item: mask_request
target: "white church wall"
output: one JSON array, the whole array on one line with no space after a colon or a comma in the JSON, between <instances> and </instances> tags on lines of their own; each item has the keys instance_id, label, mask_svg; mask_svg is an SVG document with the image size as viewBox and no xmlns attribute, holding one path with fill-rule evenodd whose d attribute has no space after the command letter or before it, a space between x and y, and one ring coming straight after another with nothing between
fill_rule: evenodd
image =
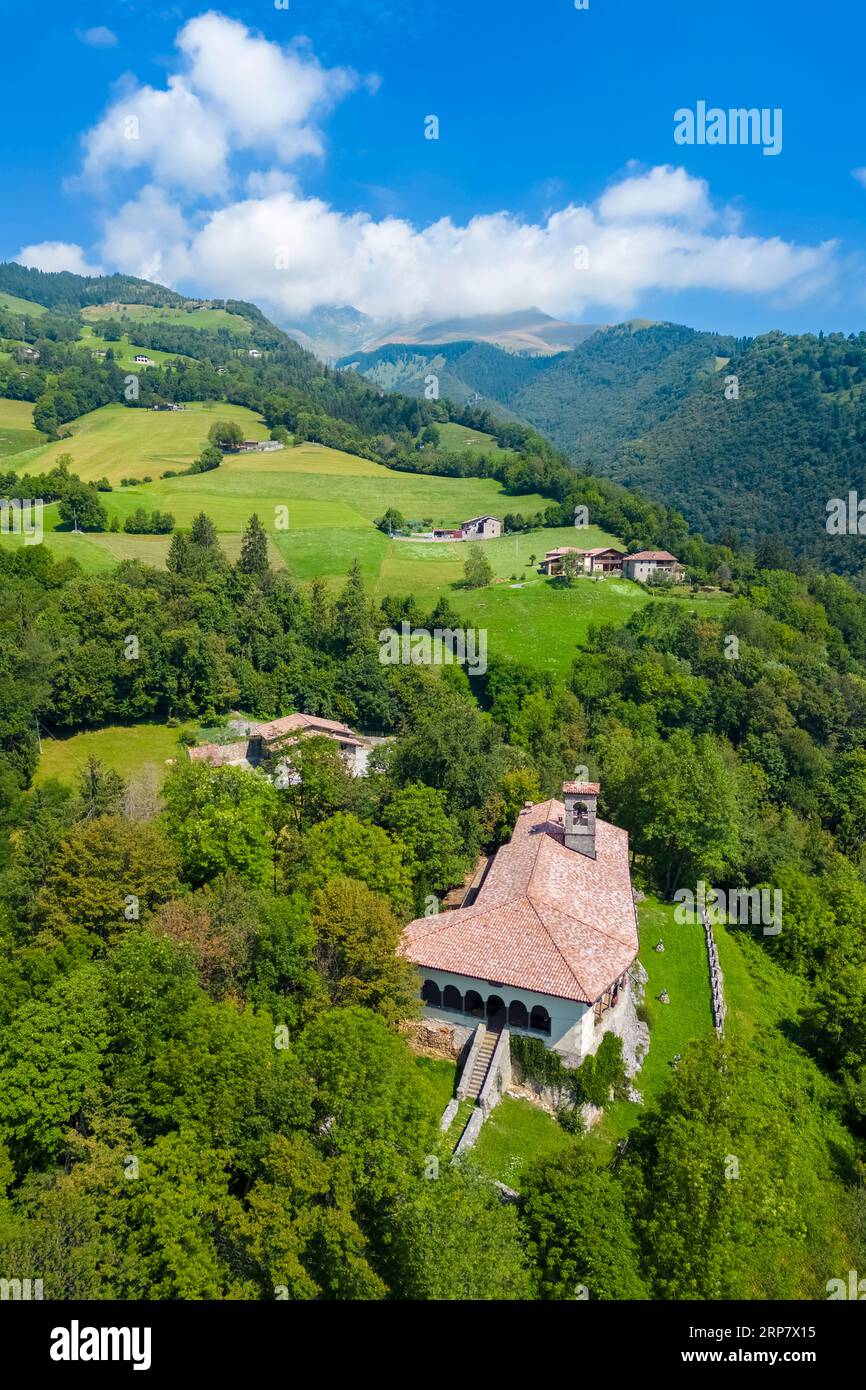
<instances>
[{"instance_id":1,"label":"white church wall","mask_svg":"<svg viewBox=\"0 0 866 1390\"><path fill-rule=\"evenodd\" d=\"M432 980L442 992L448 984L454 986L464 999L468 990L475 990L485 1002L493 994L502 999L507 1009L513 1001L522 1002L529 1014L536 1005L544 1008L550 1017L551 1028L549 1036L533 1029L521 1029L508 1022L508 1029L514 1034L541 1038L545 1045L566 1056L582 1057L584 1053L584 1040L593 1038L593 1010L586 1004L549 995L487 982L478 979L431 968L418 967L419 989L425 980ZM425 1004L425 1016L452 1023L465 1023L468 1016L455 1010L435 1008Z\"/></svg>"}]
</instances>

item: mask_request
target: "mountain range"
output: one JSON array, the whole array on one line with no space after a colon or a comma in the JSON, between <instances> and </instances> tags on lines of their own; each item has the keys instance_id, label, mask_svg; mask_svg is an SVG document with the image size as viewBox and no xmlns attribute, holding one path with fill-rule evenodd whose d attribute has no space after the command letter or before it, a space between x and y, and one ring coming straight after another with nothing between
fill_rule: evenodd
<instances>
[{"instance_id":1,"label":"mountain range","mask_svg":"<svg viewBox=\"0 0 866 1390\"><path fill-rule=\"evenodd\" d=\"M730 532L749 544L778 537L792 554L808 555L847 573L859 573L866 559L861 536L830 537L826 532L827 503L863 483L863 446L866 441L866 334L790 335L775 331L755 338L735 338L674 324L637 321L597 329L568 350L546 357L517 356L489 343L391 344L338 361L383 388L421 396L429 373L437 374L440 393L503 417L527 422L562 448L573 462L680 509L693 527L714 538Z\"/></svg>"},{"instance_id":2,"label":"mountain range","mask_svg":"<svg viewBox=\"0 0 866 1390\"><path fill-rule=\"evenodd\" d=\"M316 400L316 410L347 422L323 442L346 448L345 430L361 425L397 435L417 409L410 397L426 408L433 377L441 400L454 402L464 423L490 429L504 421L531 427L552 440L575 465L675 508L710 539L728 538L756 545L773 542L779 557L805 556L831 569L866 580L866 539L855 530L838 536L828 533L828 504L862 488L866 419L866 334L790 335L775 331L755 338L736 338L674 324L636 320L611 326L569 325L573 346L546 353L516 350L514 336L546 333L551 347L565 328L533 308L524 314L455 320L419 327L410 342L389 341L342 355L331 368L297 342L302 331L331 332L333 347L369 332L373 320L353 308L323 310L292 334L275 327L256 306L233 300L191 300L170 289L123 275L96 277L36 272L12 263L0 266L0 328L7 348L22 353L33 342L42 364L11 373L6 393L28 398L27 376L35 374L37 428L60 426L101 402L66 372L62 387L50 362L61 344L84 329L92 333L127 305L125 320L113 330L134 329L137 348L207 359L225 368L250 346L265 354L264 376L280 358L282 379ZM134 318L136 304L155 307L150 322ZM472 337L473 333L496 334L501 341Z\"/></svg>"},{"instance_id":3,"label":"mountain range","mask_svg":"<svg viewBox=\"0 0 866 1390\"><path fill-rule=\"evenodd\" d=\"M289 319L272 309L271 315L298 343L330 363L354 352L373 352L389 343L432 345L469 341L489 343L511 353L547 356L569 349L595 332L600 325L571 323L554 318L536 307L510 313L480 315L433 321L419 320L408 323L396 323L374 318L351 306L326 306L301 319Z\"/></svg>"}]
</instances>

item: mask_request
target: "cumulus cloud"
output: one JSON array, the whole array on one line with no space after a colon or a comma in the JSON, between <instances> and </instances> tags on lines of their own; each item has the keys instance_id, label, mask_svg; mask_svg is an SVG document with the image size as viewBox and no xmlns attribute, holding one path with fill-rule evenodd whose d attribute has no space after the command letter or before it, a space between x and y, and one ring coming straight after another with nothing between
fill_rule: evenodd
<instances>
[{"instance_id":1,"label":"cumulus cloud","mask_svg":"<svg viewBox=\"0 0 866 1390\"><path fill-rule=\"evenodd\" d=\"M59 241L46 241L41 243L28 245L20 249L14 258L17 262L26 266L48 272L67 271L83 275L99 275L103 273L102 267L88 264L86 255L82 247L77 244Z\"/></svg>"},{"instance_id":2,"label":"cumulus cloud","mask_svg":"<svg viewBox=\"0 0 866 1390\"><path fill-rule=\"evenodd\" d=\"M835 243L812 246L746 234L743 208L715 204L708 183L671 164L645 170L631 162L594 203L554 206L533 222L509 210L473 217L461 225L446 217L420 227L400 217L350 213L305 193L296 168L299 157L324 153L321 120L332 106L358 87L374 93L378 82L345 68L324 69L305 41L282 44L266 40L235 20L211 11L185 23L177 35L177 67L159 89L126 77L100 120L84 137L83 186L112 195L99 255L110 266L198 292L257 300L279 316L303 316L321 304L350 304L392 322L509 311L535 304L563 317L630 314L652 293L709 290L800 299L826 286L837 270Z\"/></svg>"},{"instance_id":3,"label":"cumulus cloud","mask_svg":"<svg viewBox=\"0 0 866 1390\"><path fill-rule=\"evenodd\" d=\"M325 151L318 119L360 82L356 73L346 68L325 69L301 42L284 47L254 35L244 24L211 11L188 22L177 35L182 70L171 74L162 89L128 80L98 123L84 137L83 181L98 185L115 172L143 169L148 179L169 185L190 196L213 196L224 192L230 183L230 154L241 150L268 153L284 164Z\"/></svg>"},{"instance_id":4,"label":"cumulus cloud","mask_svg":"<svg viewBox=\"0 0 866 1390\"><path fill-rule=\"evenodd\" d=\"M118 39L115 33L109 28L101 24L84 30L76 30L78 38L86 45L97 48L112 48L117 46Z\"/></svg>"},{"instance_id":5,"label":"cumulus cloud","mask_svg":"<svg viewBox=\"0 0 866 1390\"><path fill-rule=\"evenodd\" d=\"M139 274L161 247L163 268L202 287L264 302L289 314L303 315L322 303L349 303L376 317L400 320L516 310L537 302L553 314L581 315L591 308L626 314L636 308L645 292L706 289L803 296L824 285L832 272L834 245L798 246L778 238L757 238L729 232L723 215L714 212L705 183L680 170L661 168L628 178L607 191L596 205L567 207L534 224L506 212L475 217L462 226L445 217L421 229L392 216L377 220L364 213L345 214L292 188L228 203L167 245L162 224L140 216L131 219L147 243L132 270ZM102 254L114 264L131 248L118 242L109 227Z\"/></svg>"}]
</instances>

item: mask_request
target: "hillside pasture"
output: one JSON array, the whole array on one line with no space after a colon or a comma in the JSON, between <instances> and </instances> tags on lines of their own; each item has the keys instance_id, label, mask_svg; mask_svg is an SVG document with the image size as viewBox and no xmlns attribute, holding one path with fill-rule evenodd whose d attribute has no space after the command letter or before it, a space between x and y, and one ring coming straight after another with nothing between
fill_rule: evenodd
<instances>
[{"instance_id":1,"label":"hillside pasture","mask_svg":"<svg viewBox=\"0 0 866 1390\"><path fill-rule=\"evenodd\" d=\"M85 321L97 325L102 320L131 321L145 323L166 323L213 331L224 329L238 337L250 336L251 324L247 319L239 315L231 314L221 308L208 308L156 307L148 305L111 304L89 306L82 310L82 316Z\"/></svg>"},{"instance_id":2,"label":"hillside pasture","mask_svg":"<svg viewBox=\"0 0 866 1390\"><path fill-rule=\"evenodd\" d=\"M40 445L45 437L33 427L33 406L31 402L0 398L0 460L4 460L11 456Z\"/></svg>"},{"instance_id":3,"label":"hillside pasture","mask_svg":"<svg viewBox=\"0 0 866 1390\"><path fill-rule=\"evenodd\" d=\"M487 433L453 422L436 425L440 448L450 451L460 451L471 446L479 452L512 452L501 449L495 438Z\"/></svg>"},{"instance_id":4,"label":"hillside pasture","mask_svg":"<svg viewBox=\"0 0 866 1390\"><path fill-rule=\"evenodd\" d=\"M163 723L144 722L128 725L115 725L59 737L42 736L42 751L34 781L36 785L53 777L72 786L92 755L126 779L141 773L147 765L153 765L160 783L169 769L169 758L178 762L187 758L185 748L179 741L185 728L169 728Z\"/></svg>"},{"instance_id":5,"label":"hillside pasture","mask_svg":"<svg viewBox=\"0 0 866 1390\"><path fill-rule=\"evenodd\" d=\"M109 340L95 333L89 325L85 325L78 344L82 349L93 352L100 351L104 352L113 351L116 364L122 369L137 370L142 364L135 363L134 358L136 354L146 354L155 364L160 366L179 358L186 361L195 360L184 354L167 352L147 347L130 340L129 335L125 334L117 341Z\"/></svg>"},{"instance_id":6,"label":"hillside pasture","mask_svg":"<svg viewBox=\"0 0 866 1390\"><path fill-rule=\"evenodd\" d=\"M150 475L156 485L163 470L187 468L202 452L212 423L222 419L238 420L247 438L267 439L269 433L258 415L244 407L210 402L196 402L179 412L160 412L117 405L104 406L81 417L70 425L71 435L29 453L26 459L15 459L15 466L30 471L48 471L62 454L72 455L72 471L86 481L94 481L104 476L117 485L122 477ZM239 529L236 524L224 529ZM155 498L151 506L159 505Z\"/></svg>"},{"instance_id":7,"label":"hillside pasture","mask_svg":"<svg viewBox=\"0 0 866 1390\"><path fill-rule=\"evenodd\" d=\"M16 313L26 314L32 317L43 317L48 311L45 306L13 295L0 290L0 308Z\"/></svg>"}]
</instances>

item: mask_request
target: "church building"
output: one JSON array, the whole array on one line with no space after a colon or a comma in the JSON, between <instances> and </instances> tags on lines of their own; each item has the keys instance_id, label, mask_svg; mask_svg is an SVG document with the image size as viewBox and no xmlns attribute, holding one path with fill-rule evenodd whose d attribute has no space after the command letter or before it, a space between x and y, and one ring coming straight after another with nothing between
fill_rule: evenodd
<instances>
[{"instance_id":1,"label":"church building","mask_svg":"<svg viewBox=\"0 0 866 1390\"><path fill-rule=\"evenodd\" d=\"M518 817L510 842L496 852L473 899L459 909L413 920L404 931L400 952L418 967L426 1016L472 1028L481 1020L487 1027L540 1038L573 1066L595 1050L607 1029L620 1030L627 1001L628 973L638 953L638 929L628 861L628 837L625 831L597 817L598 783L566 782L561 799L526 805Z\"/></svg>"}]
</instances>

